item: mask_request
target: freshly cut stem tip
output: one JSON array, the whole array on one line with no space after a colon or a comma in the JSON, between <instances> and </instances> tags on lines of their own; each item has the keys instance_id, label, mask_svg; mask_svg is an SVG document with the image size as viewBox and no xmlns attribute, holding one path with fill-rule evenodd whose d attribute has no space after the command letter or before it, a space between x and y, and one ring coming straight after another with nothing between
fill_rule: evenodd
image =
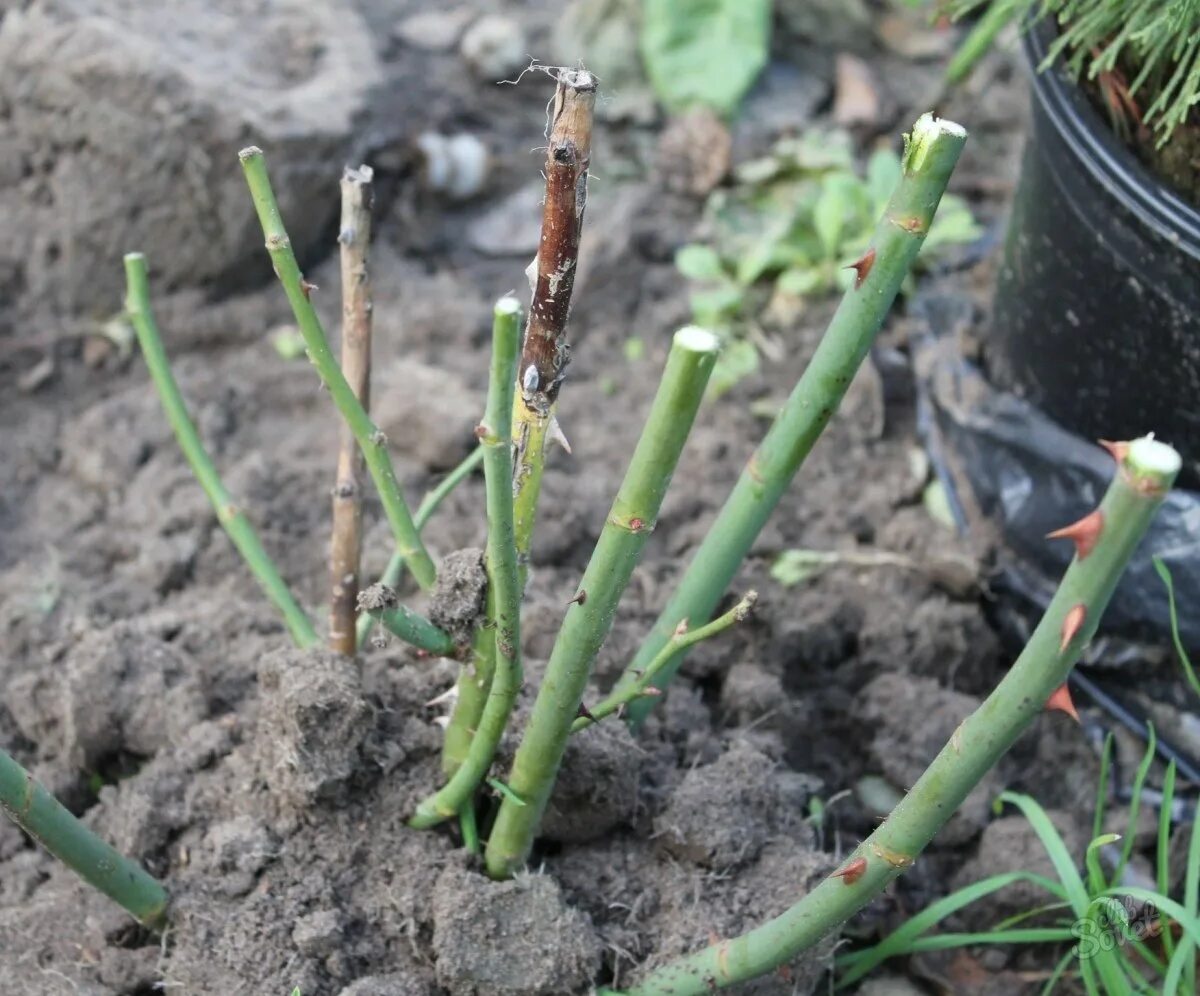
<instances>
[{"instance_id":1,"label":"freshly cut stem tip","mask_svg":"<svg viewBox=\"0 0 1200 996\"><path fill-rule=\"evenodd\" d=\"M146 260L141 253L129 253L124 258L127 286L126 307L153 383L180 448L216 513L218 520L268 597L279 610L294 641L300 647L312 646L320 640L310 620L297 602L261 543L254 528L227 491L190 417L169 363L151 307Z\"/></svg>"},{"instance_id":2,"label":"freshly cut stem tip","mask_svg":"<svg viewBox=\"0 0 1200 996\"><path fill-rule=\"evenodd\" d=\"M342 303L341 371L365 411L369 411L372 320L372 298L368 261L373 197L372 170L364 165L356 170L347 166L341 181L341 214L339 235ZM353 434L344 422L341 427L335 484L333 495L330 571L330 609L329 646L334 651L351 657L357 652L356 611L362 540L361 536L363 459Z\"/></svg>"},{"instance_id":3,"label":"freshly cut stem tip","mask_svg":"<svg viewBox=\"0 0 1200 996\"><path fill-rule=\"evenodd\" d=\"M478 467L485 453L481 447L476 447L423 498L414 515L414 523L419 534L449 494ZM397 587L405 566L404 554L398 551L393 554L378 582L392 588ZM357 646L361 648L372 630L375 620L368 612L360 612L357 621Z\"/></svg>"},{"instance_id":4,"label":"freshly cut stem tip","mask_svg":"<svg viewBox=\"0 0 1200 996\"><path fill-rule=\"evenodd\" d=\"M719 634L748 617L758 597L756 591L750 591L731 609L704 626L691 630L682 622L668 643L637 680L608 696L597 705L586 710L571 726L571 732L576 733L614 713L620 714L631 702L649 692L653 695L659 691L651 685L657 672L669 662L676 653Z\"/></svg>"},{"instance_id":5,"label":"freshly cut stem tip","mask_svg":"<svg viewBox=\"0 0 1200 996\"><path fill-rule=\"evenodd\" d=\"M464 757L445 786L419 805L409 825L423 829L456 816L471 805L476 790L488 772L523 680L520 647L520 595L513 518L511 414L514 390L514 373L520 338L520 305L507 296L497 304L494 315L492 360L486 409L480 438L484 456L488 527L486 562L488 576L487 623L477 634L476 643L484 639L493 645L491 678L484 706Z\"/></svg>"},{"instance_id":6,"label":"freshly cut stem tip","mask_svg":"<svg viewBox=\"0 0 1200 996\"><path fill-rule=\"evenodd\" d=\"M924 115L909 136L902 175L872 239L858 278L844 296L812 359L738 481L681 578L674 593L621 679L620 685L631 684L667 644L680 619L698 623L708 620L755 540L840 403L859 366L865 358L920 247L966 138L965 130L951 122ZM631 703L626 715L635 728L653 707L653 699L644 697ZM663 689L682 663L682 650L658 673L654 685Z\"/></svg>"},{"instance_id":7,"label":"freshly cut stem tip","mask_svg":"<svg viewBox=\"0 0 1200 996\"><path fill-rule=\"evenodd\" d=\"M98 837L64 807L11 756L0 748L0 808L23 830L91 885L101 891L148 927L159 928L165 919L168 897L164 888L137 863L128 859Z\"/></svg>"},{"instance_id":8,"label":"freshly cut stem tip","mask_svg":"<svg viewBox=\"0 0 1200 996\"><path fill-rule=\"evenodd\" d=\"M402 552L413 576L423 589L431 588L436 578L436 569L420 538L402 494L386 446L386 437L372 421L347 380L332 353L322 326L309 298L311 287L304 280L292 250L269 179L262 150L250 146L238 154L277 275L287 296L310 359L359 446L378 493L398 550Z\"/></svg>"},{"instance_id":9,"label":"freshly cut stem tip","mask_svg":"<svg viewBox=\"0 0 1200 996\"><path fill-rule=\"evenodd\" d=\"M1121 465L1101 504L1106 526L1089 558L1073 561L1022 654L989 697L962 724L891 814L848 858L845 865L781 915L740 936L703 949L649 972L640 982L622 991L625 996L702 996L767 973L813 945L864 906L911 864L975 787L1042 710L1057 688L1061 687L1100 620L1121 575L1178 472L1179 462L1157 448L1144 448L1135 443L1126 448ZM1079 605L1087 607L1086 618L1065 655L1058 650L1063 621Z\"/></svg>"},{"instance_id":10,"label":"freshly cut stem tip","mask_svg":"<svg viewBox=\"0 0 1200 996\"><path fill-rule=\"evenodd\" d=\"M700 329L685 329L676 334L658 390L622 484L583 577L574 590L586 592L586 598L569 605L506 783L522 804L504 797L484 854L488 870L493 877L508 877L526 861L547 802L596 656L610 630L617 606L652 529L684 444L689 433L717 355L717 340Z\"/></svg>"}]
</instances>

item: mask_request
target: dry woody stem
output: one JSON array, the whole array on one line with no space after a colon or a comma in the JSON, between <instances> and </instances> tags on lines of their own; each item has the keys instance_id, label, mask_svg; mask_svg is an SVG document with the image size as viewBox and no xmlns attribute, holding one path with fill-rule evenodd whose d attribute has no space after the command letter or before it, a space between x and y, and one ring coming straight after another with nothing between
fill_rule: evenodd
<instances>
[{"instance_id":1,"label":"dry woody stem","mask_svg":"<svg viewBox=\"0 0 1200 996\"><path fill-rule=\"evenodd\" d=\"M359 446L378 493L398 550L404 554L410 572L423 589L431 588L436 578L436 569L420 538L400 489L388 451L386 437L372 421L342 372L330 349L326 335L309 298L313 286L305 281L297 263L270 184L262 151L250 146L238 154L277 275L286 293L310 359Z\"/></svg>"},{"instance_id":2,"label":"dry woody stem","mask_svg":"<svg viewBox=\"0 0 1200 996\"><path fill-rule=\"evenodd\" d=\"M312 646L319 640L313 625L295 599L262 545L252 525L227 491L195 428L173 375L151 310L146 261L141 253L129 253L124 258L127 282L126 310L133 326L153 383L184 456L213 507L220 523L267 595L279 610L294 641L300 647Z\"/></svg>"},{"instance_id":3,"label":"dry woody stem","mask_svg":"<svg viewBox=\"0 0 1200 996\"><path fill-rule=\"evenodd\" d=\"M1118 462L1116 475L1101 505L1103 528L1092 549L1077 553L1025 649L995 690L961 725L887 819L845 859L842 866L783 914L738 937L724 940L654 970L624 992L625 996L700 996L765 974L813 945L854 914L908 868L997 761L1043 711L1048 697L1064 682L1097 627L1119 579L1181 468L1177 452L1148 437L1130 443Z\"/></svg>"},{"instance_id":4,"label":"dry woody stem","mask_svg":"<svg viewBox=\"0 0 1200 996\"><path fill-rule=\"evenodd\" d=\"M356 169L346 167L341 182L341 215L339 236L342 295L341 365L343 374L365 411L369 411L372 322L372 300L368 261L373 196L372 169L364 165ZM332 526L330 564L330 592L329 647L336 652L352 657L357 650L356 613L362 539L362 498L363 460L352 432L346 424L341 425L336 475L332 501Z\"/></svg>"},{"instance_id":5,"label":"dry woody stem","mask_svg":"<svg viewBox=\"0 0 1200 996\"><path fill-rule=\"evenodd\" d=\"M513 435L516 448L514 475L517 550L524 584L544 461L545 445L554 416L553 409L569 361L570 349L566 334L586 202L596 80L587 70L560 71L551 113L545 169L546 183L541 235L531 278L533 293L517 374Z\"/></svg>"}]
</instances>

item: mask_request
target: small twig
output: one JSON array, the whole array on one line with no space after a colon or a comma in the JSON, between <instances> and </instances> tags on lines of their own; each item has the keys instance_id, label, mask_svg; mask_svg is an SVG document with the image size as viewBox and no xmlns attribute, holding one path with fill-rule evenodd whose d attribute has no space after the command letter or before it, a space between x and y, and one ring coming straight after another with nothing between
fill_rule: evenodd
<instances>
[{"instance_id":1,"label":"small twig","mask_svg":"<svg viewBox=\"0 0 1200 996\"><path fill-rule=\"evenodd\" d=\"M751 590L733 608L705 625L693 630L687 629L685 623L681 625L668 643L634 682L611 694L597 705L590 708L572 724L571 733L576 733L614 713L619 714L628 703L647 694L654 696L662 694L652 683L656 674L673 659L674 654L721 633L735 624L745 620L757 600L757 592Z\"/></svg>"},{"instance_id":2,"label":"small twig","mask_svg":"<svg viewBox=\"0 0 1200 996\"><path fill-rule=\"evenodd\" d=\"M440 657L457 657L459 650L452 636L418 613L398 603L395 590L381 584L375 584L366 589L357 596L357 609L365 611L389 631L414 647Z\"/></svg>"},{"instance_id":3,"label":"small twig","mask_svg":"<svg viewBox=\"0 0 1200 996\"><path fill-rule=\"evenodd\" d=\"M674 654L720 634L735 624L744 621L749 615L758 598L757 592L751 590L730 610L705 625L693 630L687 628L686 621L680 624L669 642L633 683L611 694L575 721L570 729L572 733L578 732L614 713L620 714L629 703L643 696L655 697L663 693L653 686L654 676L673 659Z\"/></svg>"},{"instance_id":4,"label":"small twig","mask_svg":"<svg viewBox=\"0 0 1200 996\"><path fill-rule=\"evenodd\" d=\"M422 588L431 589L436 579L436 569L418 534L398 483L386 445L386 437L372 421L342 372L330 349L327 338L309 298L312 287L304 280L296 260L271 187L262 151L254 146L240 151L239 156L276 272L287 296L310 359L358 443L378 493L398 549L403 552L410 570Z\"/></svg>"},{"instance_id":5,"label":"small twig","mask_svg":"<svg viewBox=\"0 0 1200 996\"><path fill-rule=\"evenodd\" d=\"M116 902L146 926L160 928L165 916L168 898L165 889L137 863L128 859L98 837L64 807L11 756L0 748L0 808L22 829L91 885Z\"/></svg>"},{"instance_id":6,"label":"small twig","mask_svg":"<svg viewBox=\"0 0 1200 996\"><path fill-rule=\"evenodd\" d=\"M440 481L440 483L426 494L419 505L414 516L414 524L419 534L448 495L465 479L469 476L482 461L484 454L482 447L477 447ZM405 555L396 550L379 579L379 583L397 588L405 566ZM369 613L360 612L357 621L357 647L362 648L376 621Z\"/></svg>"},{"instance_id":7,"label":"small twig","mask_svg":"<svg viewBox=\"0 0 1200 996\"><path fill-rule=\"evenodd\" d=\"M366 166L345 169L341 182L341 227L339 235L343 310L342 319L341 364L343 374L365 411L369 411L372 320L372 301L368 259L373 200L372 169ZM361 555L362 487L362 455L348 426L343 422L340 434L336 478L333 494L330 581L329 647L336 652L352 657L357 650L356 609Z\"/></svg>"},{"instance_id":8,"label":"small twig","mask_svg":"<svg viewBox=\"0 0 1200 996\"><path fill-rule=\"evenodd\" d=\"M493 673L485 704L465 756L445 786L419 805L409 825L424 829L455 816L473 804L471 799L490 767L522 683L520 640L520 595L513 523L511 414L514 388L513 377L519 341L520 306L514 297L504 297L495 305L492 359L486 410L478 432L484 456L488 529L486 564L488 576L487 623L477 631L476 642L486 640L494 644Z\"/></svg>"},{"instance_id":9,"label":"small twig","mask_svg":"<svg viewBox=\"0 0 1200 996\"><path fill-rule=\"evenodd\" d=\"M296 601L260 541L252 525L227 491L190 418L177 383L173 375L151 310L146 261L141 253L130 253L124 257L127 285L126 309L134 328L153 383L184 456L213 507L220 523L267 595L279 610L294 641L300 647L311 646L320 640L308 617Z\"/></svg>"}]
</instances>

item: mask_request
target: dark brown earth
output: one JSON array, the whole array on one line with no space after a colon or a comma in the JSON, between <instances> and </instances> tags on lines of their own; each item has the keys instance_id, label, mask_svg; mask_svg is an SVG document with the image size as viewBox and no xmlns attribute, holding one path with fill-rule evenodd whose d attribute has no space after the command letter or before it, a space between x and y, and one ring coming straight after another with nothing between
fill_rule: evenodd
<instances>
[{"instance_id":1,"label":"dark brown earth","mask_svg":"<svg viewBox=\"0 0 1200 996\"><path fill-rule=\"evenodd\" d=\"M607 723L573 740L532 869L509 884L489 884L458 847L455 831L412 832L403 821L439 778L439 708L427 704L451 686L457 664L419 658L398 644L366 651L359 666L322 652L298 653L223 534L170 437L141 362L84 335L66 317L0 329L0 743L99 831L165 879L175 900L169 933L154 938L66 873L7 823L0 823L0 975L5 993L143 996L153 993L356 996L582 993L780 913L873 827L878 815L852 792L833 804L823 825L807 819L811 799L839 796L869 773L903 790L1002 672L1010 655L989 621L986 549L970 548L926 513L904 361L909 324L896 316L883 334L892 363L866 369L741 572L734 591L759 590L754 619L692 654L676 687L640 737ZM469 247L468 228L537 180L546 78L500 89L474 81L455 54L417 48L392 32L414 3L365 6L387 82L360 129L358 147L376 146L387 191L375 255L377 413L412 501L469 451L484 398L489 302L523 282L530 244L499 255ZM601 125L572 326L575 351L560 410L575 456L555 452L547 471L524 629L529 683L536 680L641 426L673 329L688 319L685 284L670 262L700 216L655 150L661 123ZM280 359L267 333L288 318L281 294L270 284L233 296L234 280L160 298L159 314L183 389L211 452L295 591L320 620L337 425L307 363ZM782 356L702 411L656 529L596 667L596 696L614 680L655 615L766 424L758 413L780 402L804 366L831 310L820 303L774 335ZM959 883L978 846L1028 849L1028 839L998 831L988 803L1004 785L1033 791L1083 834L1098 766L1079 729L1060 714L1044 716L910 873L850 926L851 937L870 937ZM999 215L1013 180L1025 100L1009 58L997 54L945 109L974 132L955 183L987 221ZM482 196L462 206L420 192L398 149L425 127L479 132L497 157ZM831 65L815 48L799 46L781 56L733 132L735 160L759 151L783 128L802 89L821 120L829 115ZM981 584L964 590L925 572L831 570L792 590L770 579L771 557L787 547L887 549L927 562L949 552L975 563ZM871 134L896 135L936 90L937 67L880 48L872 57L884 104ZM453 494L425 531L436 558L484 543L483 482L472 478ZM740 991L773 996L810 992L829 964L831 945ZM478 4L520 18L534 52L547 53L552 5ZM928 279L985 304L992 273L987 263ZM365 576L378 574L390 553L385 523L371 502ZM311 270L320 308L335 328L337 272L328 259ZM1003 951L987 955L998 993L1023 990ZM942 992L954 968L912 969ZM330 156L324 178L333 205L342 162ZM106 273L120 264L110 252L87 264ZM626 358L629 336L645 341L645 358ZM520 244L514 221L498 230ZM221 168L237 170L232 144ZM26 376L49 359L49 376Z\"/></svg>"}]
</instances>

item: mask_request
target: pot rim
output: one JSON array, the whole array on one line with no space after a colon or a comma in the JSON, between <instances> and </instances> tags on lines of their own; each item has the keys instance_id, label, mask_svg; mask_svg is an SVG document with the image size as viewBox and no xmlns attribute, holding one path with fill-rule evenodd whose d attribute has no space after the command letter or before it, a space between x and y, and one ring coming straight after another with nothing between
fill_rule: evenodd
<instances>
[{"instance_id":1,"label":"pot rim","mask_svg":"<svg viewBox=\"0 0 1200 996\"><path fill-rule=\"evenodd\" d=\"M1200 212L1159 180L1121 141L1061 65L1053 64L1040 72L1038 68L1047 57L1054 35L1054 26L1042 19L1022 32L1022 47L1032 68L1032 87L1035 96L1072 153L1094 180L1160 237L1195 259L1200 260Z\"/></svg>"}]
</instances>

